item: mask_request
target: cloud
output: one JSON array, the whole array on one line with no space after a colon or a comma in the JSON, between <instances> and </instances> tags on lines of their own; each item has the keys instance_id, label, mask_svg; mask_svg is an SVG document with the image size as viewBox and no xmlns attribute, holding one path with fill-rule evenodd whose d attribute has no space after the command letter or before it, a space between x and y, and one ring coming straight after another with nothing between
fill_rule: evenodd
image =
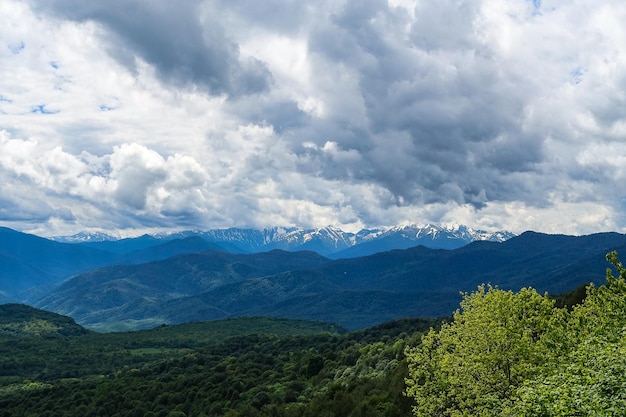
<instances>
[{"instance_id":1,"label":"cloud","mask_svg":"<svg viewBox=\"0 0 626 417\"><path fill-rule=\"evenodd\" d=\"M0 177L4 184L1 204L3 221L25 220L30 216L40 221L55 217L66 220L76 220L89 221L82 215L121 216L114 220L127 224L135 223L130 219L140 215L144 221L171 226L171 222L162 218L177 212L176 219L187 216L197 218L200 211L206 210L205 204L192 201L197 189L205 186L208 178L206 172L196 160L189 156L175 154L165 158L155 151L136 144L124 144L113 148L111 153L99 157L89 154L73 155L58 147L52 148L31 140L12 139L6 132L2 132L0 143ZM47 202L55 205L61 202L64 206L54 209ZM41 207L36 207L36 201L42 202ZM197 199L202 201L202 192Z\"/></svg>"},{"instance_id":2,"label":"cloud","mask_svg":"<svg viewBox=\"0 0 626 417\"><path fill-rule=\"evenodd\" d=\"M524 123L526 103L532 90L521 87L525 80L498 60L497 52L489 50L481 41L481 33L489 28L478 27L480 7L478 3L457 7L456 2L442 2L435 5L421 5L415 9L416 17L409 30L402 24L408 17L389 8L382 2L369 2L370 7L361 8L353 2L348 2L343 11L334 21L330 31L324 30L317 39L316 49L330 61L341 60L358 81L354 94L361 96L368 130L350 146L360 151L368 164L360 163L351 170L364 179L377 181L395 194L401 201L418 203L453 200L461 204L474 202L488 185L482 183L486 177L527 171L542 160L542 141L536 137L525 136L519 129ZM509 199L504 187L499 188L489 187L491 199Z\"/></svg>"},{"instance_id":3,"label":"cloud","mask_svg":"<svg viewBox=\"0 0 626 417\"><path fill-rule=\"evenodd\" d=\"M107 180L113 182L114 186L114 197L116 202L137 210L141 210L145 209L148 191L152 187L159 182L162 182L166 176L165 163L164 159L157 153L142 146L132 144L128 145L126 144L115 148L109 160L110 172Z\"/></svg>"},{"instance_id":4,"label":"cloud","mask_svg":"<svg viewBox=\"0 0 626 417\"><path fill-rule=\"evenodd\" d=\"M620 1L551 3L522 0L420 2L411 0L323 1L315 4L286 0L228 2L219 0L86 2L63 0L19 2L10 0L0 4L0 12L12 25L0 25L0 68L6 76L0 82L1 176L14 187L3 194L6 208L28 205L23 195L42 200L42 215L33 214L33 219L67 217L73 226L105 224L112 228L260 226L273 225L323 226L330 223L351 228L408 222L457 221L486 228L556 230L570 233L623 228L625 185L622 155L626 155L626 58L622 45L626 45L626 6Z\"/></svg>"},{"instance_id":5,"label":"cloud","mask_svg":"<svg viewBox=\"0 0 626 417\"><path fill-rule=\"evenodd\" d=\"M407 17L379 2L368 2L369 7L357 8L354 2L347 2L342 12L313 39L316 52L323 56L326 63L341 62L343 70L359 81L351 95L362 99L367 127L357 140L339 142L359 151L367 163L358 163L348 171L357 173L356 178L367 181L376 181L397 196L399 201L418 204L449 201L481 207L485 201L514 201L520 199L540 206L550 203L550 190L566 179L562 176L552 176L544 171L546 164L556 162L549 153L547 143L554 138L551 133L569 124L579 110L588 111L590 103L599 100L567 102L572 87L571 68L582 63L572 61L572 52L582 61L595 58L586 55L609 53L612 48L579 47L563 27L563 19L574 17L577 22L584 11L565 6L538 15L537 5L522 2L470 3L446 1L435 4L419 4L413 11L413 20L408 31L403 23ZM602 115L594 117L595 124L607 117L611 126L622 126L624 116L619 114L620 100L613 100L616 106L596 105ZM586 21L587 31L601 37L606 29L596 25L609 17ZM576 84L576 93L586 92L589 83ZM321 172L336 173L328 160ZM562 52L555 44L567 39ZM547 114L558 117L546 124ZM604 135L611 131L607 127L599 129Z\"/></svg>"},{"instance_id":6,"label":"cloud","mask_svg":"<svg viewBox=\"0 0 626 417\"><path fill-rule=\"evenodd\" d=\"M138 72L137 59L144 60L152 66L163 81L181 87L203 89L214 95L226 94L235 96L258 93L266 90L271 82L271 74L262 62L254 58L240 59L238 46L226 33L220 21L210 8L206 10L198 0L187 1L182 5L163 0L147 2L139 0L125 1L120 0L104 3L69 0L35 1L38 10L55 15L59 18L82 22L94 22L102 28L100 35L109 53L123 65L134 72Z\"/></svg>"},{"instance_id":7,"label":"cloud","mask_svg":"<svg viewBox=\"0 0 626 417\"><path fill-rule=\"evenodd\" d=\"M56 209L38 199L26 197L17 198L9 192L13 190L13 187L7 186L0 195L0 216L5 222L18 223L22 222L28 224L45 223L54 219L58 219L64 222L73 223L76 219L70 209L66 208Z\"/></svg>"}]
</instances>

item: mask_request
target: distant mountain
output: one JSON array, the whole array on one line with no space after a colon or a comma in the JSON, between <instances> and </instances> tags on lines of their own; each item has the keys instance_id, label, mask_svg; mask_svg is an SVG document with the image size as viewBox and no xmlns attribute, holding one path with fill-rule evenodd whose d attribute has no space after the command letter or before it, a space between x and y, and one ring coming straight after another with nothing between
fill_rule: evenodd
<instances>
[{"instance_id":1,"label":"distant mountain","mask_svg":"<svg viewBox=\"0 0 626 417\"><path fill-rule=\"evenodd\" d=\"M0 303L26 302L30 303L42 297L64 280L74 275L108 265L144 263L168 258L183 253L193 253L207 250L226 251L222 246L208 241L197 236L184 239L163 240L148 236L131 239L94 241L86 239L79 244L62 243L4 228L0 228Z\"/></svg>"},{"instance_id":2,"label":"distant mountain","mask_svg":"<svg viewBox=\"0 0 626 417\"><path fill-rule=\"evenodd\" d=\"M406 249L420 245L434 249L456 249L475 241L481 241L502 242L516 236L512 233L504 231L494 232L488 232L480 230L475 230L458 224L446 225L413 225L399 226L383 230L369 230L364 233L357 233L354 245L341 251L333 253L330 257L335 258L351 258L370 255L395 249Z\"/></svg>"},{"instance_id":3,"label":"distant mountain","mask_svg":"<svg viewBox=\"0 0 626 417\"><path fill-rule=\"evenodd\" d=\"M301 269L313 269L330 261L313 252L286 252L276 251L253 254L238 255L214 251L181 255L164 260L140 265L123 265L101 268L75 277L65 282L52 292L34 304L39 307L73 317L80 323L93 325L102 322L113 322L123 320L148 320L149 325L153 323L152 312L159 309L162 303L172 299L190 296L217 289L221 286L257 277L273 275L286 271Z\"/></svg>"},{"instance_id":4,"label":"distant mountain","mask_svg":"<svg viewBox=\"0 0 626 417\"><path fill-rule=\"evenodd\" d=\"M39 297L42 292L72 275L83 272L111 263L115 257L110 253L78 245L61 243L28 234L18 232L14 230L0 227L0 292L5 300L13 300L26 301Z\"/></svg>"},{"instance_id":5,"label":"distant mountain","mask_svg":"<svg viewBox=\"0 0 626 417\"><path fill-rule=\"evenodd\" d=\"M171 239L162 239L145 234L141 236L116 240L100 240L73 242L80 244L80 245L102 250L119 255L127 254L133 251L137 251L160 245ZM51 239L56 240L63 238L53 238Z\"/></svg>"},{"instance_id":6,"label":"distant mountain","mask_svg":"<svg viewBox=\"0 0 626 417\"><path fill-rule=\"evenodd\" d=\"M195 253L209 250L226 252L227 251L223 246L206 240L198 236L193 236L185 238L169 240L163 243L145 248L132 251L124 254L117 262L124 264L137 264L150 262L169 258L178 255Z\"/></svg>"},{"instance_id":7,"label":"distant mountain","mask_svg":"<svg viewBox=\"0 0 626 417\"><path fill-rule=\"evenodd\" d=\"M261 230L247 229L226 229L209 231L200 233L203 238L217 242L229 242L245 250L252 252L263 250L280 249L289 251L310 250L332 258L358 257L395 249L404 249L419 245L434 248L455 249L477 240L503 241L513 237L513 233L503 231L491 233L456 224L442 225L426 224L428 225L411 225L380 229L365 229L355 233L346 232L334 227L327 227L315 229L291 228L274 228Z\"/></svg>"},{"instance_id":8,"label":"distant mountain","mask_svg":"<svg viewBox=\"0 0 626 417\"><path fill-rule=\"evenodd\" d=\"M316 252L322 255L327 255L349 247L354 244L354 234L344 232L339 229L332 227L313 229L272 227L260 230L239 228L219 229L200 232L183 232L170 235L161 235L160 238L169 238L173 236L189 236L194 234L212 242L220 244L228 243L244 252L251 253L266 251L277 249L288 251L297 251L308 250Z\"/></svg>"},{"instance_id":9,"label":"distant mountain","mask_svg":"<svg viewBox=\"0 0 626 417\"><path fill-rule=\"evenodd\" d=\"M98 242L115 241L120 240L119 238L107 233L99 232L80 232L70 236L57 236L50 239L56 241L63 243L85 243Z\"/></svg>"},{"instance_id":10,"label":"distant mountain","mask_svg":"<svg viewBox=\"0 0 626 417\"><path fill-rule=\"evenodd\" d=\"M512 238L514 234L506 231L490 232L472 229L458 224L442 225L428 224L424 225L408 225L377 229L364 229L356 233L346 232L331 226L313 229L272 227L264 229L236 228L156 234L118 240L111 240L110 235L95 235L87 234L52 238L58 241L71 242L120 254L129 252L133 250L148 249L164 242L177 239L182 240L192 237L200 237L206 241L215 243L223 250L233 253L253 253L278 249L289 251L309 250L334 259L358 257L395 249L405 249L419 245L439 249L455 249L477 240L495 241L499 242Z\"/></svg>"},{"instance_id":11,"label":"distant mountain","mask_svg":"<svg viewBox=\"0 0 626 417\"><path fill-rule=\"evenodd\" d=\"M585 282L603 283L607 263L603 258L610 249L626 252L626 235L607 233L577 237L528 232L503 242L477 241L453 250L434 249L418 246L403 250L387 251L364 257L329 260L311 252L287 252L278 250L250 255L235 255L224 252L205 252L193 255L182 255L162 261L139 265L108 267L72 278L37 303L38 307L72 316L80 323L91 328L148 327L163 323L175 323L241 316L268 315L282 317L331 321L350 329L366 327L399 317L431 317L451 314L458 305L461 291L473 291L481 282L515 290L527 286L555 294L570 290Z\"/></svg>"}]
</instances>

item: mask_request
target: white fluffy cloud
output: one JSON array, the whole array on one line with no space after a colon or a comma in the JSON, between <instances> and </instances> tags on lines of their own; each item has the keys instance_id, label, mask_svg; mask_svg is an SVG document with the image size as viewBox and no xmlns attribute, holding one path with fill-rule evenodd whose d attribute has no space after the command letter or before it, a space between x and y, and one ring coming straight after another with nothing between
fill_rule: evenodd
<instances>
[{"instance_id":1,"label":"white fluffy cloud","mask_svg":"<svg viewBox=\"0 0 626 417\"><path fill-rule=\"evenodd\" d=\"M218 0L195 0L172 6L168 1L114 1L100 4L68 0L5 0L0 5L0 224L45 234L68 233L88 228L116 229L127 233L152 229L282 225L319 226L333 224L351 229L407 222L456 221L480 228L578 233L612 230L625 231L626 79L626 5L616 0L535 1L523 0L468 1L348 0L312 4L288 0L225 2Z\"/></svg>"}]
</instances>

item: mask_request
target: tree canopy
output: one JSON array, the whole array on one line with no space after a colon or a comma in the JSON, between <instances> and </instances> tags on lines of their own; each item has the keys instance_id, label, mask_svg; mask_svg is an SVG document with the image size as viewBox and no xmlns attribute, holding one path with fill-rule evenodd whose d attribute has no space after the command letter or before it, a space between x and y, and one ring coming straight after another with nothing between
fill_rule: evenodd
<instances>
[{"instance_id":1,"label":"tree canopy","mask_svg":"<svg viewBox=\"0 0 626 417\"><path fill-rule=\"evenodd\" d=\"M588 286L585 301L571 309L557 308L551 298L526 287L516 293L482 285L472 294L465 294L453 321L442 326L439 331L432 330L422 338L422 344L407 351L409 374L406 393L415 400L414 411L415 416L525 416L622 415L626 405L626 272L614 251L606 255L618 274L607 268L607 283L599 287Z\"/></svg>"}]
</instances>

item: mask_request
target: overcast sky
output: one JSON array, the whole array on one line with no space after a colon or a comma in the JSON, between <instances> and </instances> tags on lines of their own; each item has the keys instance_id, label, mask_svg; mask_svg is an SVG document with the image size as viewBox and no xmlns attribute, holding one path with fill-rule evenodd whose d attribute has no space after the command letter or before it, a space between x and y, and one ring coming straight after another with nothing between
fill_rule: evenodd
<instances>
[{"instance_id":1,"label":"overcast sky","mask_svg":"<svg viewBox=\"0 0 626 417\"><path fill-rule=\"evenodd\" d=\"M408 223L461 223L478 229L577 234L626 230L626 1L620 0L327 0L312 1L292 0L92 0L0 0L0 225L43 235L71 234L83 230L115 230L124 235L162 229L286 226L317 227L332 225L348 230Z\"/></svg>"}]
</instances>

